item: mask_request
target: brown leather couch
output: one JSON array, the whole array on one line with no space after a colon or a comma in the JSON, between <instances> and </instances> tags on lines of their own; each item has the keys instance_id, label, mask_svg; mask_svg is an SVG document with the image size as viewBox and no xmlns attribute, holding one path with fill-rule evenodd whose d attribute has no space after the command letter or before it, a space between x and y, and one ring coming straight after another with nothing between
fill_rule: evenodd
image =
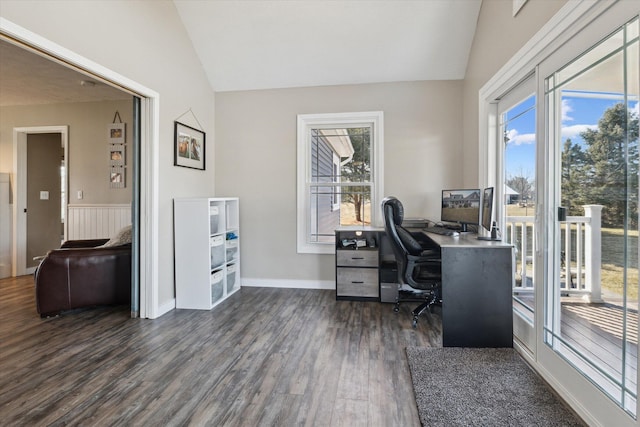
<instances>
[{"instance_id":1,"label":"brown leather couch","mask_svg":"<svg viewBox=\"0 0 640 427\"><path fill-rule=\"evenodd\" d=\"M91 240L74 240L65 242L60 249L50 251L42 260L35 273L35 285L37 310L41 317L56 315L65 310L102 305L130 304L131 298L131 244L108 247L97 247L106 243L109 239L95 239Z\"/></svg>"}]
</instances>

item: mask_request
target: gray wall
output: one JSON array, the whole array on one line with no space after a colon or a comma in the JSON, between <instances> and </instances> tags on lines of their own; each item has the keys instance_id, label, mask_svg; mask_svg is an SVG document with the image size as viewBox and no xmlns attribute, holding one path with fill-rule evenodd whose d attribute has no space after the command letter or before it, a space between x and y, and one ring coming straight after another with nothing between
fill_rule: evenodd
<instances>
[{"instance_id":1,"label":"gray wall","mask_svg":"<svg viewBox=\"0 0 640 427\"><path fill-rule=\"evenodd\" d=\"M0 172L13 172L13 127L54 126L65 125L69 127L68 141L69 197L68 204L127 204L131 202L132 123L132 99L127 99L122 101L94 102L47 105L4 107L0 108L0 151L2 155L0 162ZM107 125L112 123L116 110L126 125L126 187L122 189L112 189L109 185L109 168L107 136ZM77 190L83 190L83 200L77 200Z\"/></svg>"},{"instance_id":2,"label":"gray wall","mask_svg":"<svg viewBox=\"0 0 640 427\"><path fill-rule=\"evenodd\" d=\"M334 255L296 254L296 114L353 112L358 111L384 111L385 144L384 153L384 194L397 196L404 202L407 216L423 216L440 219L440 192L443 187L462 185L461 159L462 153L462 81L441 81L437 82L413 82L216 93L216 194L220 196L239 196L241 203L242 251L242 276L248 284L253 279L272 280L287 279L301 282L334 281Z\"/></svg>"},{"instance_id":3,"label":"gray wall","mask_svg":"<svg viewBox=\"0 0 640 427\"><path fill-rule=\"evenodd\" d=\"M536 34L545 23L565 4L567 0L528 0L517 15L513 18L511 1L497 0L483 0L465 76L463 98L464 153L462 165L462 178L465 186L476 186L478 182L479 128L478 116L479 112L478 94L483 85Z\"/></svg>"}]
</instances>

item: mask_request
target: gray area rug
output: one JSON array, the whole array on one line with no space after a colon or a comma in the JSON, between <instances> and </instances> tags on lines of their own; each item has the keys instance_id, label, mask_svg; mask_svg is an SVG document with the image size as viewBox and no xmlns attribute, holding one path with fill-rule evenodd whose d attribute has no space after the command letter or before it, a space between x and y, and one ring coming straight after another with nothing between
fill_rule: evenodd
<instances>
[{"instance_id":1,"label":"gray area rug","mask_svg":"<svg viewBox=\"0 0 640 427\"><path fill-rule=\"evenodd\" d=\"M485 349L481 348L410 348L406 349L419 415L423 426L585 426L560 400L542 380L512 348Z\"/></svg>"}]
</instances>

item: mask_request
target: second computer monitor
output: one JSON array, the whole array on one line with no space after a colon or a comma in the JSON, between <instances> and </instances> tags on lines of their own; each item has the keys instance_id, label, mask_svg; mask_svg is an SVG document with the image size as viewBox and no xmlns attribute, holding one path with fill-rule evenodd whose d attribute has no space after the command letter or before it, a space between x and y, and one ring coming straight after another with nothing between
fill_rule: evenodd
<instances>
[{"instance_id":1,"label":"second computer monitor","mask_svg":"<svg viewBox=\"0 0 640 427\"><path fill-rule=\"evenodd\" d=\"M493 199L493 195L494 187L489 187L484 189L483 193L482 202L482 225L487 231L491 231L492 221Z\"/></svg>"},{"instance_id":2,"label":"second computer monitor","mask_svg":"<svg viewBox=\"0 0 640 427\"><path fill-rule=\"evenodd\" d=\"M441 221L456 223L460 224L462 231L467 231L467 225L478 225L480 214L480 189L458 189L454 190L442 190L442 198Z\"/></svg>"}]
</instances>

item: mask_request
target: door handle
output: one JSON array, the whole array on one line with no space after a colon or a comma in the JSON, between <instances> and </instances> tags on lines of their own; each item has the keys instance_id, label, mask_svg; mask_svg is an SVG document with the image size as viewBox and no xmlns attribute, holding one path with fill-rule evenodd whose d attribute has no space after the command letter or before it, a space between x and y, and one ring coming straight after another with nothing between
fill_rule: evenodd
<instances>
[{"instance_id":1,"label":"door handle","mask_svg":"<svg viewBox=\"0 0 640 427\"><path fill-rule=\"evenodd\" d=\"M565 207L560 206L559 208L558 206L558 221L561 222L565 222L567 217L567 208Z\"/></svg>"}]
</instances>

